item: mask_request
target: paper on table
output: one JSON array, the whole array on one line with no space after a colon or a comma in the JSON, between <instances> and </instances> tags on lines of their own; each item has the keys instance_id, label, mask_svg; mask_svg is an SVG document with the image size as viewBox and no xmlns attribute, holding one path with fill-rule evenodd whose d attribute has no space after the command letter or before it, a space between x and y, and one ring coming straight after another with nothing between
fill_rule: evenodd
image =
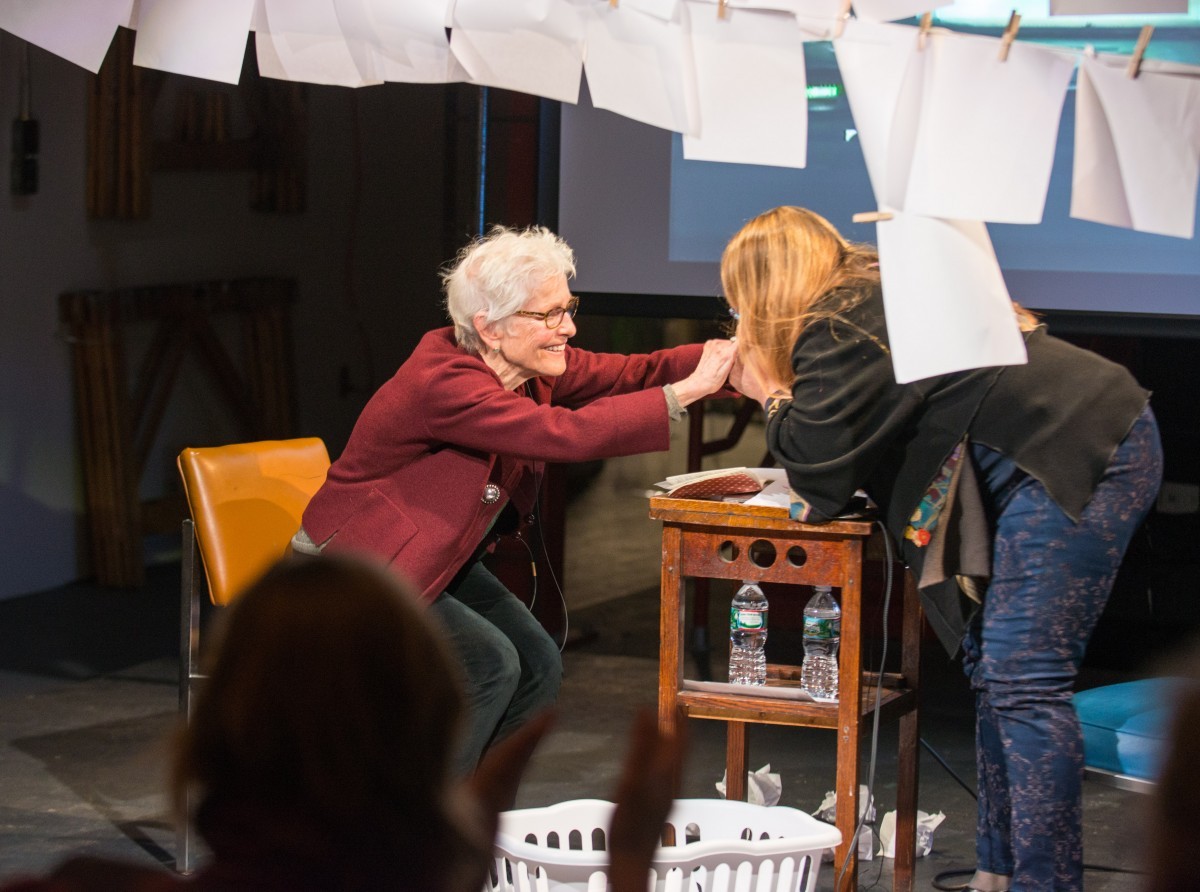
<instances>
[{"instance_id":1,"label":"paper on table","mask_svg":"<svg viewBox=\"0 0 1200 892\"><path fill-rule=\"evenodd\" d=\"M686 25L687 9L680 5L676 20L664 21L625 6L593 5L583 7L586 25L586 45L585 70L593 105L647 124L683 133L697 133L699 127L694 66Z\"/></svg>"},{"instance_id":2,"label":"paper on table","mask_svg":"<svg viewBox=\"0 0 1200 892\"><path fill-rule=\"evenodd\" d=\"M1077 80L1075 150L1070 216L1162 235L1191 238L1194 233L1197 185L1200 180L1200 81L1142 72L1135 80L1127 77L1124 70L1112 68L1094 59L1082 59Z\"/></svg>"},{"instance_id":3,"label":"paper on table","mask_svg":"<svg viewBox=\"0 0 1200 892\"><path fill-rule=\"evenodd\" d=\"M583 64L583 22L578 8L565 0L513 0L502 4L491 0L456 0L451 38L452 50L469 74L473 83L513 90L571 103L577 103Z\"/></svg>"},{"instance_id":4,"label":"paper on table","mask_svg":"<svg viewBox=\"0 0 1200 892\"><path fill-rule=\"evenodd\" d=\"M895 378L899 384L961 370L1000 365L1024 364L1027 360L1023 338L984 223L976 221L946 220L896 212L893 218L876 224L884 305Z\"/></svg>"},{"instance_id":5,"label":"paper on table","mask_svg":"<svg viewBox=\"0 0 1200 892\"><path fill-rule=\"evenodd\" d=\"M383 82L371 69L369 52L361 40L349 39L343 34L336 7L332 4L297 4L290 0L263 0L266 30L259 30L255 38L259 71L263 76L321 84L354 87Z\"/></svg>"},{"instance_id":6,"label":"paper on table","mask_svg":"<svg viewBox=\"0 0 1200 892\"><path fill-rule=\"evenodd\" d=\"M255 0L139 0L136 25L137 33L133 61L135 65L233 84L239 82Z\"/></svg>"},{"instance_id":7,"label":"paper on table","mask_svg":"<svg viewBox=\"0 0 1200 892\"><path fill-rule=\"evenodd\" d=\"M804 35L788 13L743 9L726 11L724 19L718 19L711 4L688 0L701 126L699 134L683 136L683 154L685 159L755 164L799 168L806 167L807 135L807 83L803 49Z\"/></svg>"},{"instance_id":8,"label":"paper on table","mask_svg":"<svg viewBox=\"0 0 1200 892\"><path fill-rule=\"evenodd\" d=\"M64 58L94 73L99 71L118 26L130 24L134 0L4 0L0 5L0 29Z\"/></svg>"},{"instance_id":9,"label":"paper on table","mask_svg":"<svg viewBox=\"0 0 1200 892\"><path fill-rule=\"evenodd\" d=\"M934 30L927 36L925 51L918 48L917 28L850 21L835 47L878 206L931 216L1013 223L1036 223L1042 219L1062 105L1074 64L1063 55L1022 44L1014 44L1005 63L998 60L999 39Z\"/></svg>"},{"instance_id":10,"label":"paper on table","mask_svg":"<svg viewBox=\"0 0 1200 892\"><path fill-rule=\"evenodd\" d=\"M781 507L790 511L791 501L791 490L784 470L776 468L762 468L755 469L755 473L763 483L763 489L742 504L764 506Z\"/></svg>"}]
</instances>

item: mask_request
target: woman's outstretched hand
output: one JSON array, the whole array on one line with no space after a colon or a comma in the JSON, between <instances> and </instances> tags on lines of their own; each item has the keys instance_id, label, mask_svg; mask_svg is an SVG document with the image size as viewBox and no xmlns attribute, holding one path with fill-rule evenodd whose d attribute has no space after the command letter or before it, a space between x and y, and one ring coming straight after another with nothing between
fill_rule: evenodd
<instances>
[{"instance_id":1,"label":"woman's outstretched hand","mask_svg":"<svg viewBox=\"0 0 1200 892\"><path fill-rule=\"evenodd\" d=\"M728 379L736 357L736 345L732 340L714 339L705 342L701 357L696 367L688 377L672 385L680 405L684 407L724 387Z\"/></svg>"}]
</instances>

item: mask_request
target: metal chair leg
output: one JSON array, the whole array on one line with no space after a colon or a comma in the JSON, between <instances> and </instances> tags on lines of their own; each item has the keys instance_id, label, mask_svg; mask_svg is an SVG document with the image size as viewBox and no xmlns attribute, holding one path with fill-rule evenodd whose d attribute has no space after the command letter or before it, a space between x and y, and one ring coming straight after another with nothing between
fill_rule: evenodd
<instances>
[{"instance_id":1,"label":"metal chair leg","mask_svg":"<svg viewBox=\"0 0 1200 892\"><path fill-rule=\"evenodd\" d=\"M203 570L194 533L194 523L189 519L184 519L182 527L182 552L181 575L179 687L179 713L184 722L190 721L193 698L193 680L200 677L198 665L201 596L204 583ZM176 836L176 870L185 874L193 871L195 855L191 821L192 802L189 795L185 795L183 806L185 812L177 817Z\"/></svg>"}]
</instances>

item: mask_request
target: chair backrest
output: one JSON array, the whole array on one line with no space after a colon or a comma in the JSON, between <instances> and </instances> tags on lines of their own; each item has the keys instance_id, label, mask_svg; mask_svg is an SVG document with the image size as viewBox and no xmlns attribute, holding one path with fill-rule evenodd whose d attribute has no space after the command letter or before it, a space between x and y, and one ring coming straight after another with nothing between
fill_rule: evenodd
<instances>
[{"instance_id":1,"label":"chair backrest","mask_svg":"<svg viewBox=\"0 0 1200 892\"><path fill-rule=\"evenodd\" d=\"M286 440L253 442L214 447L185 449L177 459L213 603L224 606L284 555L291 538L300 525L302 513L314 493L323 484L330 462L323 441L316 437Z\"/></svg>"}]
</instances>

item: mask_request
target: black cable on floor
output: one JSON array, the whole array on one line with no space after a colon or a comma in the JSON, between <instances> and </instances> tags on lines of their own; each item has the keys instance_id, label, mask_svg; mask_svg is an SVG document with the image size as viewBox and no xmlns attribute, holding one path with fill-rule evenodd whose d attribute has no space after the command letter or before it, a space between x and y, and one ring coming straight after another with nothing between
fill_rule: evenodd
<instances>
[{"instance_id":1,"label":"black cable on floor","mask_svg":"<svg viewBox=\"0 0 1200 892\"><path fill-rule=\"evenodd\" d=\"M940 872L932 878L931 882L932 888L946 892L961 892L968 888L967 882L952 884L948 884L947 880L953 877L965 877L969 878L975 874L975 868L969 868L965 869L954 869Z\"/></svg>"},{"instance_id":2,"label":"black cable on floor","mask_svg":"<svg viewBox=\"0 0 1200 892\"><path fill-rule=\"evenodd\" d=\"M920 737L920 743L925 749L954 780L974 799L978 798L977 793L961 778L938 752L926 741L924 737Z\"/></svg>"}]
</instances>

